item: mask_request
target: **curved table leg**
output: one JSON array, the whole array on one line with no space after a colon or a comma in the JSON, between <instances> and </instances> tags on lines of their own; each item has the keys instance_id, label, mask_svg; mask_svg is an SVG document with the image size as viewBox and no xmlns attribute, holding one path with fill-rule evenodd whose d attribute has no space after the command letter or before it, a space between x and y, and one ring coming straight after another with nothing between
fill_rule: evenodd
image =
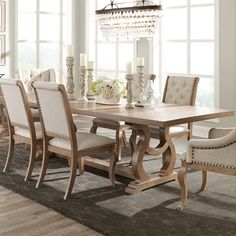
<instances>
[{"instance_id":1,"label":"curved table leg","mask_svg":"<svg viewBox=\"0 0 236 236\"><path fill-rule=\"evenodd\" d=\"M176 151L173 143L169 134L169 127L165 128L160 128L160 138L162 141L162 143L166 143L168 146L168 148L164 151L162 155L163 161L163 165L160 171L160 175L164 176L172 174L173 172L176 161Z\"/></svg>"},{"instance_id":2,"label":"curved table leg","mask_svg":"<svg viewBox=\"0 0 236 236\"><path fill-rule=\"evenodd\" d=\"M160 171L160 176L149 176L145 171L143 167L143 159L145 152L149 146L150 134L147 126L137 126L132 132L130 140L130 144L133 155L132 160L132 170L136 181L131 182L128 186L125 191L128 193L133 194L140 192L145 189L171 181L177 179L177 174L173 170L175 165L176 155L175 148L171 140L169 133L169 128L160 128L160 135L161 141L159 146L155 149L153 149L155 153L162 154L163 156L163 165ZM138 145L136 139L139 134L139 138Z\"/></svg>"},{"instance_id":3,"label":"curved table leg","mask_svg":"<svg viewBox=\"0 0 236 236\"><path fill-rule=\"evenodd\" d=\"M138 144L136 143L137 131L138 130L133 130L130 139L130 144L132 152L132 162L131 160L132 168L135 179L136 182L144 181L150 179L150 178L146 172L145 171L143 165L143 159L144 155L149 143L150 137L148 127L140 127L138 131L139 139Z\"/></svg>"}]
</instances>

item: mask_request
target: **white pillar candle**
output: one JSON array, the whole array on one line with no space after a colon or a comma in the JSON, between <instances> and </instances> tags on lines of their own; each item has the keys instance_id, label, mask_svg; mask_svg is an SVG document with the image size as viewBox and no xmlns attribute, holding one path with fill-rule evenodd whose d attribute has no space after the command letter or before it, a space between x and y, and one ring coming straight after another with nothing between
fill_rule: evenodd
<instances>
[{"instance_id":1,"label":"white pillar candle","mask_svg":"<svg viewBox=\"0 0 236 236\"><path fill-rule=\"evenodd\" d=\"M73 49L72 45L68 45L67 48L67 57L73 57Z\"/></svg>"},{"instance_id":2,"label":"white pillar candle","mask_svg":"<svg viewBox=\"0 0 236 236\"><path fill-rule=\"evenodd\" d=\"M87 55L85 54L80 54L80 66L87 66Z\"/></svg>"},{"instance_id":3,"label":"white pillar candle","mask_svg":"<svg viewBox=\"0 0 236 236\"><path fill-rule=\"evenodd\" d=\"M91 69L92 71L94 63L93 61L88 61L87 64L87 69Z\"/></svg>"},{"instance_id":4,"label":"white pillar candle","mask_svg":"<svg viewBox=\"0 0 236 236\"><path fill-rule=\"evenodd\" d=\"M132 75L133 73L133 65L132 61L131 61L127 63L126 66L126 74L128 75Z\"/></svg>"},{"instance_id":5,"label":"white pillar candle","mask_svg":"<svg viewBox=\"0 0 236 236\"><path fill-rule=\"evenodd\" d=\"M144 57L137 57L136 60L136 66L144 66L145 62L144 64Z\"/></svg>"}]
</instances>

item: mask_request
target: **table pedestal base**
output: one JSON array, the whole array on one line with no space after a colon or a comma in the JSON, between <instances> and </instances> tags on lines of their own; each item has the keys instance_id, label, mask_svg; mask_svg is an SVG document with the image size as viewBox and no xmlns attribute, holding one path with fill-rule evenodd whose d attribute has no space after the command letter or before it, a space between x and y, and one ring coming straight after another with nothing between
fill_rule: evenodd
<instances>
[{"instance_id":1,"label":"table pedestal base","mask_svg":"<svg viewBox=\"0 0 236 236\"><path fill-rule=\"evenodd\" d=\"M177 174L178 173L174 172L173 173L167 176L160 176L152 177L148 180L147 181L139 182L135 181L131 182L125 190L125 192L131 194L135 194L140 192L146 189L150 188L154 186L160 185L164 183L171 182L169 181L177 180Z\"/></svg>"},{"instance_id":2,"label":"table pedestal base","mask_svg":"<svg viewBox=\"0 0 236 236\"><path fill-rule=\"evenodd\" d=\"M135 194L140 192L146 189L168 182L175 180L177 180L177 174L178 173L174 172L172 174L165 176L159 176L156 174L152 175L151 174L149 179L144 181L133 181L126 187L125 192L131 194ZM95 158L86 158L85 161L85 165L91 167L102 170L108 172L109 168L109 163L108 161ZM118 163L115 170L115 174L126 177L127 178L134 179L134 177L131 166L127 166Z\"/></svg>"}]
</instances>

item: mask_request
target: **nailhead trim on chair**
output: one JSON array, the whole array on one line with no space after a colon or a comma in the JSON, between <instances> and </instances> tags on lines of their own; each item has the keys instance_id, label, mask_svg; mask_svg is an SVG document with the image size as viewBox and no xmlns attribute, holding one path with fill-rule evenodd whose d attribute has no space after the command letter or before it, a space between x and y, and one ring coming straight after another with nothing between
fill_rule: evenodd
<instances>
[{"instance_id":1,"label":"nailhead trim on chair","mask_svg":"<svg viewBox=\"0 0 236 236\"><path fill-rule=\"evenodd\" d=\"M208 163L204 162L196 161L191 162L194 163L202 165L215 166L222 167L230 169L236 170L236 167L230 166L225 166L221 164Z\"/></svg>"},{"instance_id":2,"label":"nailhead trim on chair","mask_svg":"<svg viewBox=\"0 0 236 236\"><path fill-rule=\"evenodd\" d=\"M196 147L192 148L192 159L194 159L194 151L195 149L202 150L220 149L230 146L236 143L236 141L230 143L229 144L217 147L204 148L200 148ZM230 166L225 166L221 164L208 163L204 162L192 161L193 163L200 164L208 165L212 166L216 166L232 169L236 169L236 167Z\"/></svg>"}]
</instances>

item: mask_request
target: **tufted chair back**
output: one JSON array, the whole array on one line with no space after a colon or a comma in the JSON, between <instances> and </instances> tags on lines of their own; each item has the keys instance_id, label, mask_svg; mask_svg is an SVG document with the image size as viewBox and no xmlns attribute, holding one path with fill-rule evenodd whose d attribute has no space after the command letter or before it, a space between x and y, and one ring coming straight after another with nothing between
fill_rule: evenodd
<instances>
[{"instance_id":1,"label":"tufted chair back","mask_svg":"<svg viewBox=\"0 0 236 236\"><path fill-rule=\"evenodd\" d=\"M28 128L29 126L29 117L32 121L32 114L31 114L27 98L24 89L22 82L20 80L10 79L1 79L0 82L1 87L9 119L11 125L17 125L19 126Z\"/></svg>"},{"instance_id":2,"label":"tufted chair back","mask_svg":"<svg viewBox=\"0 0 236 236\"><path fill-rule=\"evenodd\" d=\"M165 103L171 103L181 105L195 105L196 95L199 79L198 77L194 77L174 76L168 76L166 81L164 93L162 102Z\"/></svg>"},{"instance_id":3,"label":"tufted chair back","mask_svg":"<svg viewBox=\"0 0 236 236\"><path fill-rule=\"evenodd\" d=\"M41 116L41 120L43 125L43 132L48 136L58 137L59 138L70 139L72 129L74 129L74 126L72 126L72 114L69 107L69 103L64 86L62 84L43 82L33 82L32 87L34 88Z\"/></svg>"}]
</instances>

